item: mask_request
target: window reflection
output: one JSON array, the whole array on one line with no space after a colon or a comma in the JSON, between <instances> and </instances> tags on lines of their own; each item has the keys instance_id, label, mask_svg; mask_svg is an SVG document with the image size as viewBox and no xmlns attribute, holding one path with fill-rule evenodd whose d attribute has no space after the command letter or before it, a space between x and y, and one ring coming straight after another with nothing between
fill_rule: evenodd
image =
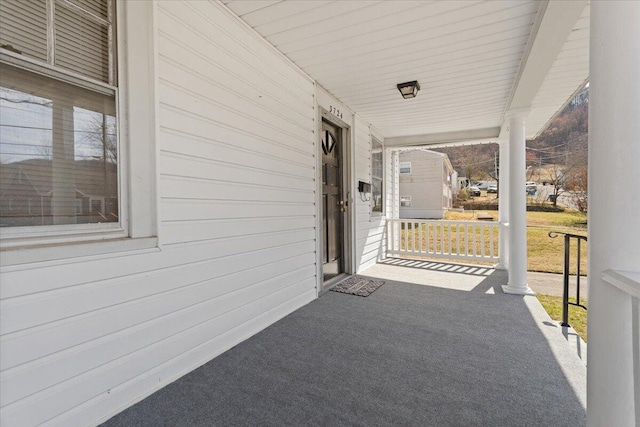
<instances>
[{"instance_id":1,"label":"window reflection","mask_svg":"<svg viewBox=\"0 0 640 427\"><path fill-rule=\"evenodd\" d=\"M0 63L0 225L5 227L118 222L118 158L114 95L95 92Z\"/></svg>"}]
</instances>

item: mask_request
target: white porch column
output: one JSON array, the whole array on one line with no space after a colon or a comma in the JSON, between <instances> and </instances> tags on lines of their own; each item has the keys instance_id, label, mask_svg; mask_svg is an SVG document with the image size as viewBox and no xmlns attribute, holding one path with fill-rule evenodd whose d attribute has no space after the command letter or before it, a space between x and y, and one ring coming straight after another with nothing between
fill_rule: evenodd
<instances>
[{"instance_id":1,"label":"white porch column","mask_svg":"<svg viewBox=\"0 0 640 427\"><path fill-rule=\"evenodd\" d=\"M499 261L494 268L504 270L508 269L509 233L508 225L509 221L509 161L509 141L505 139L499 141L499 157L500 161L499 178L499 187L498 198L499 204L498 209L500 229L499 230Z\"/></svg>"},{"instance_id":2,"label":"white porch column","mask_svg":"<svg viewBox=\"0 0 640 427\"><path fill-rule=\"evenodd\" d=\"M589 281L587 401L587 426L640 426L640 365L638 353L634 362L633 342L638 342L640 332L632 330L640 320L630 295L610 285L602 279L602 272L608 269L640 273L640 200L637 189L640 146L640 1L595 1L591 3L590 28L589 173L589 216L588 220L589 246Z\"/></svg>"},{"instance_id":3,"label":"white porch column","mask_svg":"<svg viewBox=\"0 0 640 427\"><path fill-rule=\"evenodd\" d=\"M508 195L509 235L508 270L509 274L508 285L502 287L505 293L525 295L530 295L534 294L527 284L527 247L526 224L526 195L525 191L526 177L525 131L525 118L528 113L528 109L519 109L508 112L507 117L509 121L509 190Z\"/></svg>"}]
</instances>

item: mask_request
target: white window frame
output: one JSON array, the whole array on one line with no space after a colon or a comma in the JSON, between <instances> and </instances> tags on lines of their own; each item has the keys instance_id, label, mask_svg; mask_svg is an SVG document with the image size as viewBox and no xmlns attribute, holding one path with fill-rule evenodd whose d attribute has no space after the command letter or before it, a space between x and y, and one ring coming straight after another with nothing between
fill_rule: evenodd
<instances>
[{"instance_id":1,"label":"white window frame","mask_svg":"<svg viewBox=\"0 0 640 427\"><path fill-rule=\"evenodd\" d=\"M399 173L402 174L411 174L411 162L400 162L399 165ZM403 168L407 169L407 164L408 166L408 171L403 172Z\"/></svg>"},{"instance_id":2,"label":"white window frame","mask_svg":"<svg viewBox=\"0 0 640 427\"><path fill-rule=\"evenodd\" d=\"M118 143L118 185L119 223L19 227L3 228L0 235L0 266L4 266L62 259L85 255L98 255L129 250L158 248L157 218L158 196L156 189L158 178L158 148L155 141L158 132L156 95L158 84L156 73L157 53L155 42L156 33L154 19L156 6L154 2L133 2L116 0L114 27L118 35L116 39L118 87L87 77L5 50L0 50L0 60L8 64L93 90L114 90L116 102L116 120ZM135 146L128 144L132 140L136 141ZM136 123L136 127L130 127L128 123Z\"/></svg>"},{"instance_id":3,"label":"white window frame","mask_svg":"<svg viewBox=\"0 0 640 427\"><path fill-rule=\"evenodd\" d=\"M405 196L400 196L400 207L403 208L408 208L412 207L412 196L410 195L403 195ZM409 206L405 205L403 207L403 203L406 203L408 200Z\"/></svg>"}]
</instances>

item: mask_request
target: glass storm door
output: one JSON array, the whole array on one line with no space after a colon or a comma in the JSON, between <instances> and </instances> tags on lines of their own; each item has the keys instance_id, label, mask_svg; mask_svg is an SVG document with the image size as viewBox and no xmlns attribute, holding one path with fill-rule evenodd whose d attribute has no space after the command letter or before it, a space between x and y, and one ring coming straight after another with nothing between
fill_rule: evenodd
<instances>
[{"instance_id":1,"label":"glass storm door","mask_svg":"<svg viewBox=\"0 0 640 427\"><path fill-rule=\"evenodd\" d=\"M346 207L344 203L343 190L342 155L343 146L341 139L341 129L323 120L322 129L321 152L322 158L322 192L323 214L323 278L325 282L344 272L343 259L343 220Z\"/></svg>"}]
</instances>

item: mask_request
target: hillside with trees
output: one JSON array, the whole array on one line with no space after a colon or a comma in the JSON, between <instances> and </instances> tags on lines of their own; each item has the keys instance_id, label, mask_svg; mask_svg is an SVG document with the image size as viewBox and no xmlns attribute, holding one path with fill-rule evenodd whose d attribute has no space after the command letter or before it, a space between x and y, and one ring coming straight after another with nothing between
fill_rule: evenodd
<instances>
[{"instance_id":1,"label":"hillside with trees","mask_svg":"<svg viewBox=\"0 0 640 427\"><path fill-rule=\"evenodd\" d=\"M588 85L553 119L548 127L535 139L526 141L527 181L554 184L558 191L569 191L584 192L586 201L586 185L588 150ZM473 181L488 180L497 180L500 162L499 157L499 148L497 144L481 144L465 146L434 149L448 155L459 176L465 176Z\"/></svg>"}]
</instances>

